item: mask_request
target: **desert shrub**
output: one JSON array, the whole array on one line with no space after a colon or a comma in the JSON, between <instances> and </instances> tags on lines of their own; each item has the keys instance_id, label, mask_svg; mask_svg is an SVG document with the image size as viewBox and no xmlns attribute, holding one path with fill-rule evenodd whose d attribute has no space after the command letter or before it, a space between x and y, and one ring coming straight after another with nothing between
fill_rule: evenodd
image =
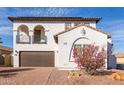
<instances>
[{"instance_id":1,"label":"desert shrub","mask_svg":"<svg viewBox=\"0 0 124 93\"><path fill-rule=\"evenodd\" d=\"M106 53L103 47L101 50L98 46L92 45L86 45L86 46L75 48L73 50L73 56L75 60L75 61L80 69L84 68L86 72L92 75L97 74L98 70L98 69L103 68L103 67L105 63L106 55Z\"/></svg>"}]
</instances>

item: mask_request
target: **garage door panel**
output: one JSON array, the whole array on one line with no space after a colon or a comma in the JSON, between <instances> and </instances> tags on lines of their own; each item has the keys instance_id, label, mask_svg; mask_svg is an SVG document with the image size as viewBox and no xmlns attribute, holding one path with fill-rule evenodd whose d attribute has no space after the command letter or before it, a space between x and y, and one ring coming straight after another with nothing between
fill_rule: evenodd
<instances>
[{"instance_id":1,"label":"garage door panel","mask_svg":"<svg viewBox=\"0 0 124 93\"><path fill-rule=\"evenodd\" d=\"M54 65L54 52L20 52L20 66L29 66L33 67L37 66L42 67L53 67Z\"/></svg>"}]
</instances>

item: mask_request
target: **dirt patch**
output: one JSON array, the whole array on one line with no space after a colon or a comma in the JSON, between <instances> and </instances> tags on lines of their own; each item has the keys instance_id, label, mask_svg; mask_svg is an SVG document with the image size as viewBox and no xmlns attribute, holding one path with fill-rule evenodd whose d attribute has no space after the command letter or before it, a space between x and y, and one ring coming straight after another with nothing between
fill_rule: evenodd
<instances>
[{"instance_id":1,"label":"dirt patch","mask_svg":"<svg viewBox=\"0 0 124 93\"><path fill-rule=\"evenodd\" d=\"M99 75L95 75L93 76L88 74L84 71L76 71L81 73L81 76L77 78L78 77L70 78L68 80L67 76L68 78L68 72L70 71L65 70L67 71L63 70L55 70L52 72L52 76L51 74L50 78L47 83L49 86L49 84L52 85L113 85L113 84L115 85L119 85L124 84L124 81L116 81L111 79L111 74L115 72L118 72L118 70L104 71L99 73ZM124 74L124 71L120 71L119 69L119 72L123 72Z\"/></svg>"}]
</instances>

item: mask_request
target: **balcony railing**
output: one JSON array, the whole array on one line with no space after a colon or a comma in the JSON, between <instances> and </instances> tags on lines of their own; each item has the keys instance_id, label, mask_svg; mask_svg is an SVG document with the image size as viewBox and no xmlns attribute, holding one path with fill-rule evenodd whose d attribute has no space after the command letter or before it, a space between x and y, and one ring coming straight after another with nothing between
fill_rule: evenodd
<instances>
[{"instance_id":1,"label":"balcony railing","mask_svg":"<svg viewBox=\"0 0 124 93\"><path fill-rule=\"evenodd\" d=\"M31 38L31 36L24 36L16 35L16 43L25 44L32 44L30 43L37 44L47 44L47 36L43 36L35 35L34 37L34 34ZM31 43L31 41L32 41L32 42Z\"/></svg>"},{"instance_id":2,"label":"balcony railing","mask_svg":"<svg viewBox=\"0 0 124 93\"><path fill-rule=\"evenodd\" d=\"M32 36L32 40L33 42L31 43L38 44L46 44L47 42L47 36L44 36L34 35Z\"/></svg>"},{"instance_id":3,"label":"balcony railing","mask_svg":"<svg viewBox=\"0 0 124 93\"><path fill-rule=\"evenodd\" d=\"M31 43L31 36L24 36L16 35L16 43L29 44Z\"/></svg>"}]
</instances>

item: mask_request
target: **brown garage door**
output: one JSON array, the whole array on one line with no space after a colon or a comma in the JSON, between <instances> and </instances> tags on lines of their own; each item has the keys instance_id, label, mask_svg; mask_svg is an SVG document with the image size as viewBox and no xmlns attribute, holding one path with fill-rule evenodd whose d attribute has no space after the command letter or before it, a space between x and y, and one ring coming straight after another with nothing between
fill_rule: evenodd
<instances>
[{"instance_id":1,"label":"brown garage door","mask_svg":"<svg viewBox=\"0 0 124 93\"><path fill-rule=\"evenodd\" d=\"M35 66L44 67L54 67L54 52L53 51L51 52L31 52L27 51L29 52L20 52L20 66L23 66L30 67L28 66L33 67L37 67Z\"/></svg>"}]
</instances>

